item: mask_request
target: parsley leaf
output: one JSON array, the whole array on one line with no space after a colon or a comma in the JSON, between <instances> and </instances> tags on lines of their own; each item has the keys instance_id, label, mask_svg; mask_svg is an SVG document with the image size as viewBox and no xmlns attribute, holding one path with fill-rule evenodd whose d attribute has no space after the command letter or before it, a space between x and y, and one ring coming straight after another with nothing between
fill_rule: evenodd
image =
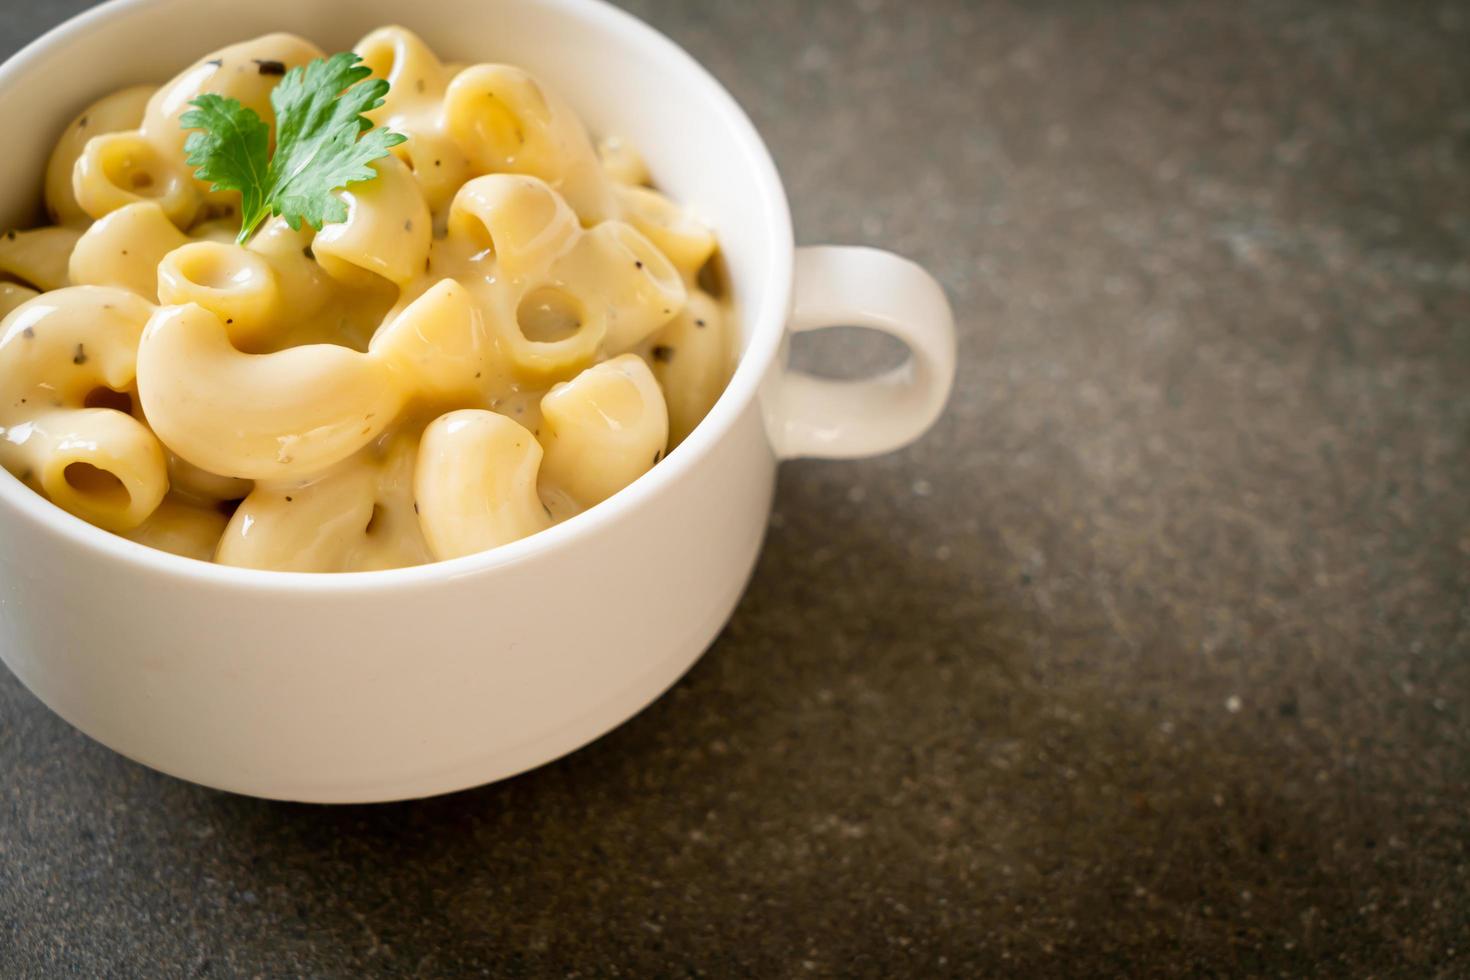
<instances>
[{"instance_id":1,"label":"parsley leaf","mask_svg":"<svg viewBox=\"0 0 1470 980\"><path fill-rule=\"evenodd\" d=\"M198 168L195 173L199 179L214 181L212 190L236 190L242 194L241 208L242 216L255 216L241 231L239 240L242 244L268 212L267 200L270 129L256 113L235 100L214 94L203 94L190 103L198 108L182 116L182 125L201 130L191 134L186 142L187 162Z\"/></svg>"},{"instance_id":2,"label":"parsley leaf","mask_svg":"<svg viewBox=\"0 0 1470 980\"><path fill-rule=\"evenodd\" d=\"M275 153L270 152L270 127L251 109L232 98L204 93L189 103L196 108L180 117L183 128L195 130L184 144L188 162L199 179L212 181L214 190L240 191L242 228L236 241L242 244L272 215L284 216L294 231L304 222L319 230L325 224L347 220L347 207L333 192L350 184L373 180L378 175L367 164L384 156L407 137L373 125L363 114L381 105L390 85L383 79L367 80L372 73L353 52L344 52L290 70L270 94L276 121Z\"/></svg>"}]
</instances>

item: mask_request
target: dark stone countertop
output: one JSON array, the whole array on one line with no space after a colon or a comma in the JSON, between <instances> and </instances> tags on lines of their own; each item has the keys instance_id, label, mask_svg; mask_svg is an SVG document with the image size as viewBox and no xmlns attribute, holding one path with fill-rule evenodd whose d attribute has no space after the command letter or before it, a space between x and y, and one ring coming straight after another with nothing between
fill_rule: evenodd
<instances>
[{"instance_id":1,"label":"dark stone countertop","mask_svg":"<svg viewBox=\"0 0 1470 980\"><path fill-rule=\"evenodd\" d=\"M630 5L710 65L762 126L787 177L802 241L873 242L914 256L951 289L962 330L960 383L948 415L928 440L891 458L786 466L768 545L749 592L722 638L678 688L623 728L562 762L499 785L411 805L335 808L267 803L195 788L131 764L75 733L4 675L0 692L0 973L19 976L685 976L1283 975L1470 976L1470 76L1470 9L1459 3L1328 2L707 2L640 0ZM85 1L6 2L0 49L11 50ZM842 356L853 370L891 353L857 344Z\"/></svg>"}]
</instances>

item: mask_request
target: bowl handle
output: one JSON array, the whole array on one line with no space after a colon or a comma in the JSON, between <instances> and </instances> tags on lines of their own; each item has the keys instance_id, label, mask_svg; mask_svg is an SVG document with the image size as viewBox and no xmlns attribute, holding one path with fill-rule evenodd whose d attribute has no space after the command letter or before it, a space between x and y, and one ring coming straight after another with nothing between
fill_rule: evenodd
<instances>
[{"instance_id":1,"label":"bowl handle","mask_svg":"<svg viewBox=\"0 0 1470 980\"><path fill-rule=\"evenodd\" d=\"M788 329L795 333L837 326L856 326L878 330L896 337L908 346L911 355L903 365L874 377L855 381L827 379L789 368L781 380L777 404L776 447L779 458L813 457L852 458L876 455L898 449L918 439L939 417L953 384L956 354L953 313L939 283L918 265L891 253L866 247L816 246L797 250L793 311Z\"/></svg>"}]
</instances>

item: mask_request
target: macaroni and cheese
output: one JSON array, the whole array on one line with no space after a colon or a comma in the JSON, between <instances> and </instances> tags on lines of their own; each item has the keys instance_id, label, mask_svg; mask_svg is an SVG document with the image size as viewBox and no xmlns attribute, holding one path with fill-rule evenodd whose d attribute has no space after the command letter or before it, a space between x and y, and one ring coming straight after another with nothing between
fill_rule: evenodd
<instances>
[{"instance_id":1,"label":"macaroni and cheese","mask_svg":"<svg viewBox=\"0 0 1470 980\"><path fill-rule=\"evenodd\" d=\"M108 531L184 556L253 568L325 572L392 568L463 556L516 540L598 504L648 471L703 418L725 387L731 358L731 315L708 282L718 243L708 229L655 189L637 152L614 138L595 143L575 113L544 85L512 65L446 65L411 31L391 26L367 35L354 50L390 90L367 120L408 137L370 165L376 177L337 189L347 220L295 230L280 216L237 245L242 196L200 179L186 161L184 113L207 92L235 99L272 125L271 93L287 71L325 56L302 38L276 33L211 53L162 86L125 88L86 107L64 130L46 170L44 196L50 226L0 236L0 465L58 506Z\"/></svg>"}]
</instances>

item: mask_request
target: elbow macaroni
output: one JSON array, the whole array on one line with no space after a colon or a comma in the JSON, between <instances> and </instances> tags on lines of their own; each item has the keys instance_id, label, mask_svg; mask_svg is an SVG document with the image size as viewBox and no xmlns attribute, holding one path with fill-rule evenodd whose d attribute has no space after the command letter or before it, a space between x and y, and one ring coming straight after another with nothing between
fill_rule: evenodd
<instances>
[{"instance_id":1,"label":"elbow macaroni","mask_svg":"<svg viewBox=\"0 0 1470 980\"><path fill-rule=\"evenodd\" d=\"M150 301L158 301L159 264L171 253L190 241L169 219L157 202L148 201L127 205L108 214L91 225L79 238L69 257L69 277L72 283L82 285L114 286L127 289Z\"/></svg>"},{"instance_id":2,"label":"elbow macaroni","mask_svg":"<svg viewBox=\"0 0 1470 980\"><path fill-rule=\"evenodd\" d=\"M69 257L80 237L76 229L54 226L27 231L11 231L0 237L0 275L9 275L41 291L57 290L70 284L68 269Z\"/></svg>"},{"instance_id":3,"label":"elbow macaroni","mask_svg":"<svg viewBox=\"0 0 1470 980\"><path fill-rule=\"evenodd\" d=\"M317 231L272 218L244 247L236 244L238 197L197 180L185 162L179 118L200 93L236 97L271 123L270 93L284 71L323 55L313 44L278 33L220 49L161 86L127 88L92 103L67 125L47 165L44 198L50 226L0 237L0 465L61 508L137 542L192 558L251 568L321 572L374 570L460 557L517 540L600 503L648 471L706 415L729 378L730 316L699 284L718 246L712 232L653 188L648 168L634 149L612 138L596 143L568 105L524 71L508 65L447 65L410 31L390 26L367 35L355 50L392 88L370 119L410 137L373 165L377 178L339 190L349 217Z\"/></svg>"},{"instance_id":4,"label":"elbow macaroni","mask_svg":"<svg viewBox=\"0 0 1470 980\"><path fill-rule=\"evenodd\" d=\"M68 511L109 530L123 531L141 524L164 498L168 485L163 448L145 425L123 410L103 406L120 396L128 401L134 388L138 339L152 307L133 294L122 290L84 286L57 290L32 299L12 311L0 328L0 463Z\"/></svg>"},{"instance_id":5,"label":"elbow macaroni","mask_svg":"<svg viewBox=\"0 0 1470 980\"><path fill-rule=\"evenodd\" d=\"M428 426L422 440L414 480L421 527L434 557L441 560L478 552L524 537L551 524L550 514L537 495L537 476L544 454L535 437L522 426L503 415L485 410L465 409L443 415Z\"/></svg>"},{"instance_id":6,"label":"elbow macaroni","mask_svg":"<svg viewBox=\"0 0 1470 980\"><path fill-rule=\"evenodd\" d=\"M73 188L73 175L76 164L90 140L97 136L134 129L141 123L148 101L156 90L150 86L136 86L113 93L91 104L69 123L55 147L47 165L44 193L48 216L53 224L84 228L91 219L78 203Z\"/></svg>"}]
</instances>

